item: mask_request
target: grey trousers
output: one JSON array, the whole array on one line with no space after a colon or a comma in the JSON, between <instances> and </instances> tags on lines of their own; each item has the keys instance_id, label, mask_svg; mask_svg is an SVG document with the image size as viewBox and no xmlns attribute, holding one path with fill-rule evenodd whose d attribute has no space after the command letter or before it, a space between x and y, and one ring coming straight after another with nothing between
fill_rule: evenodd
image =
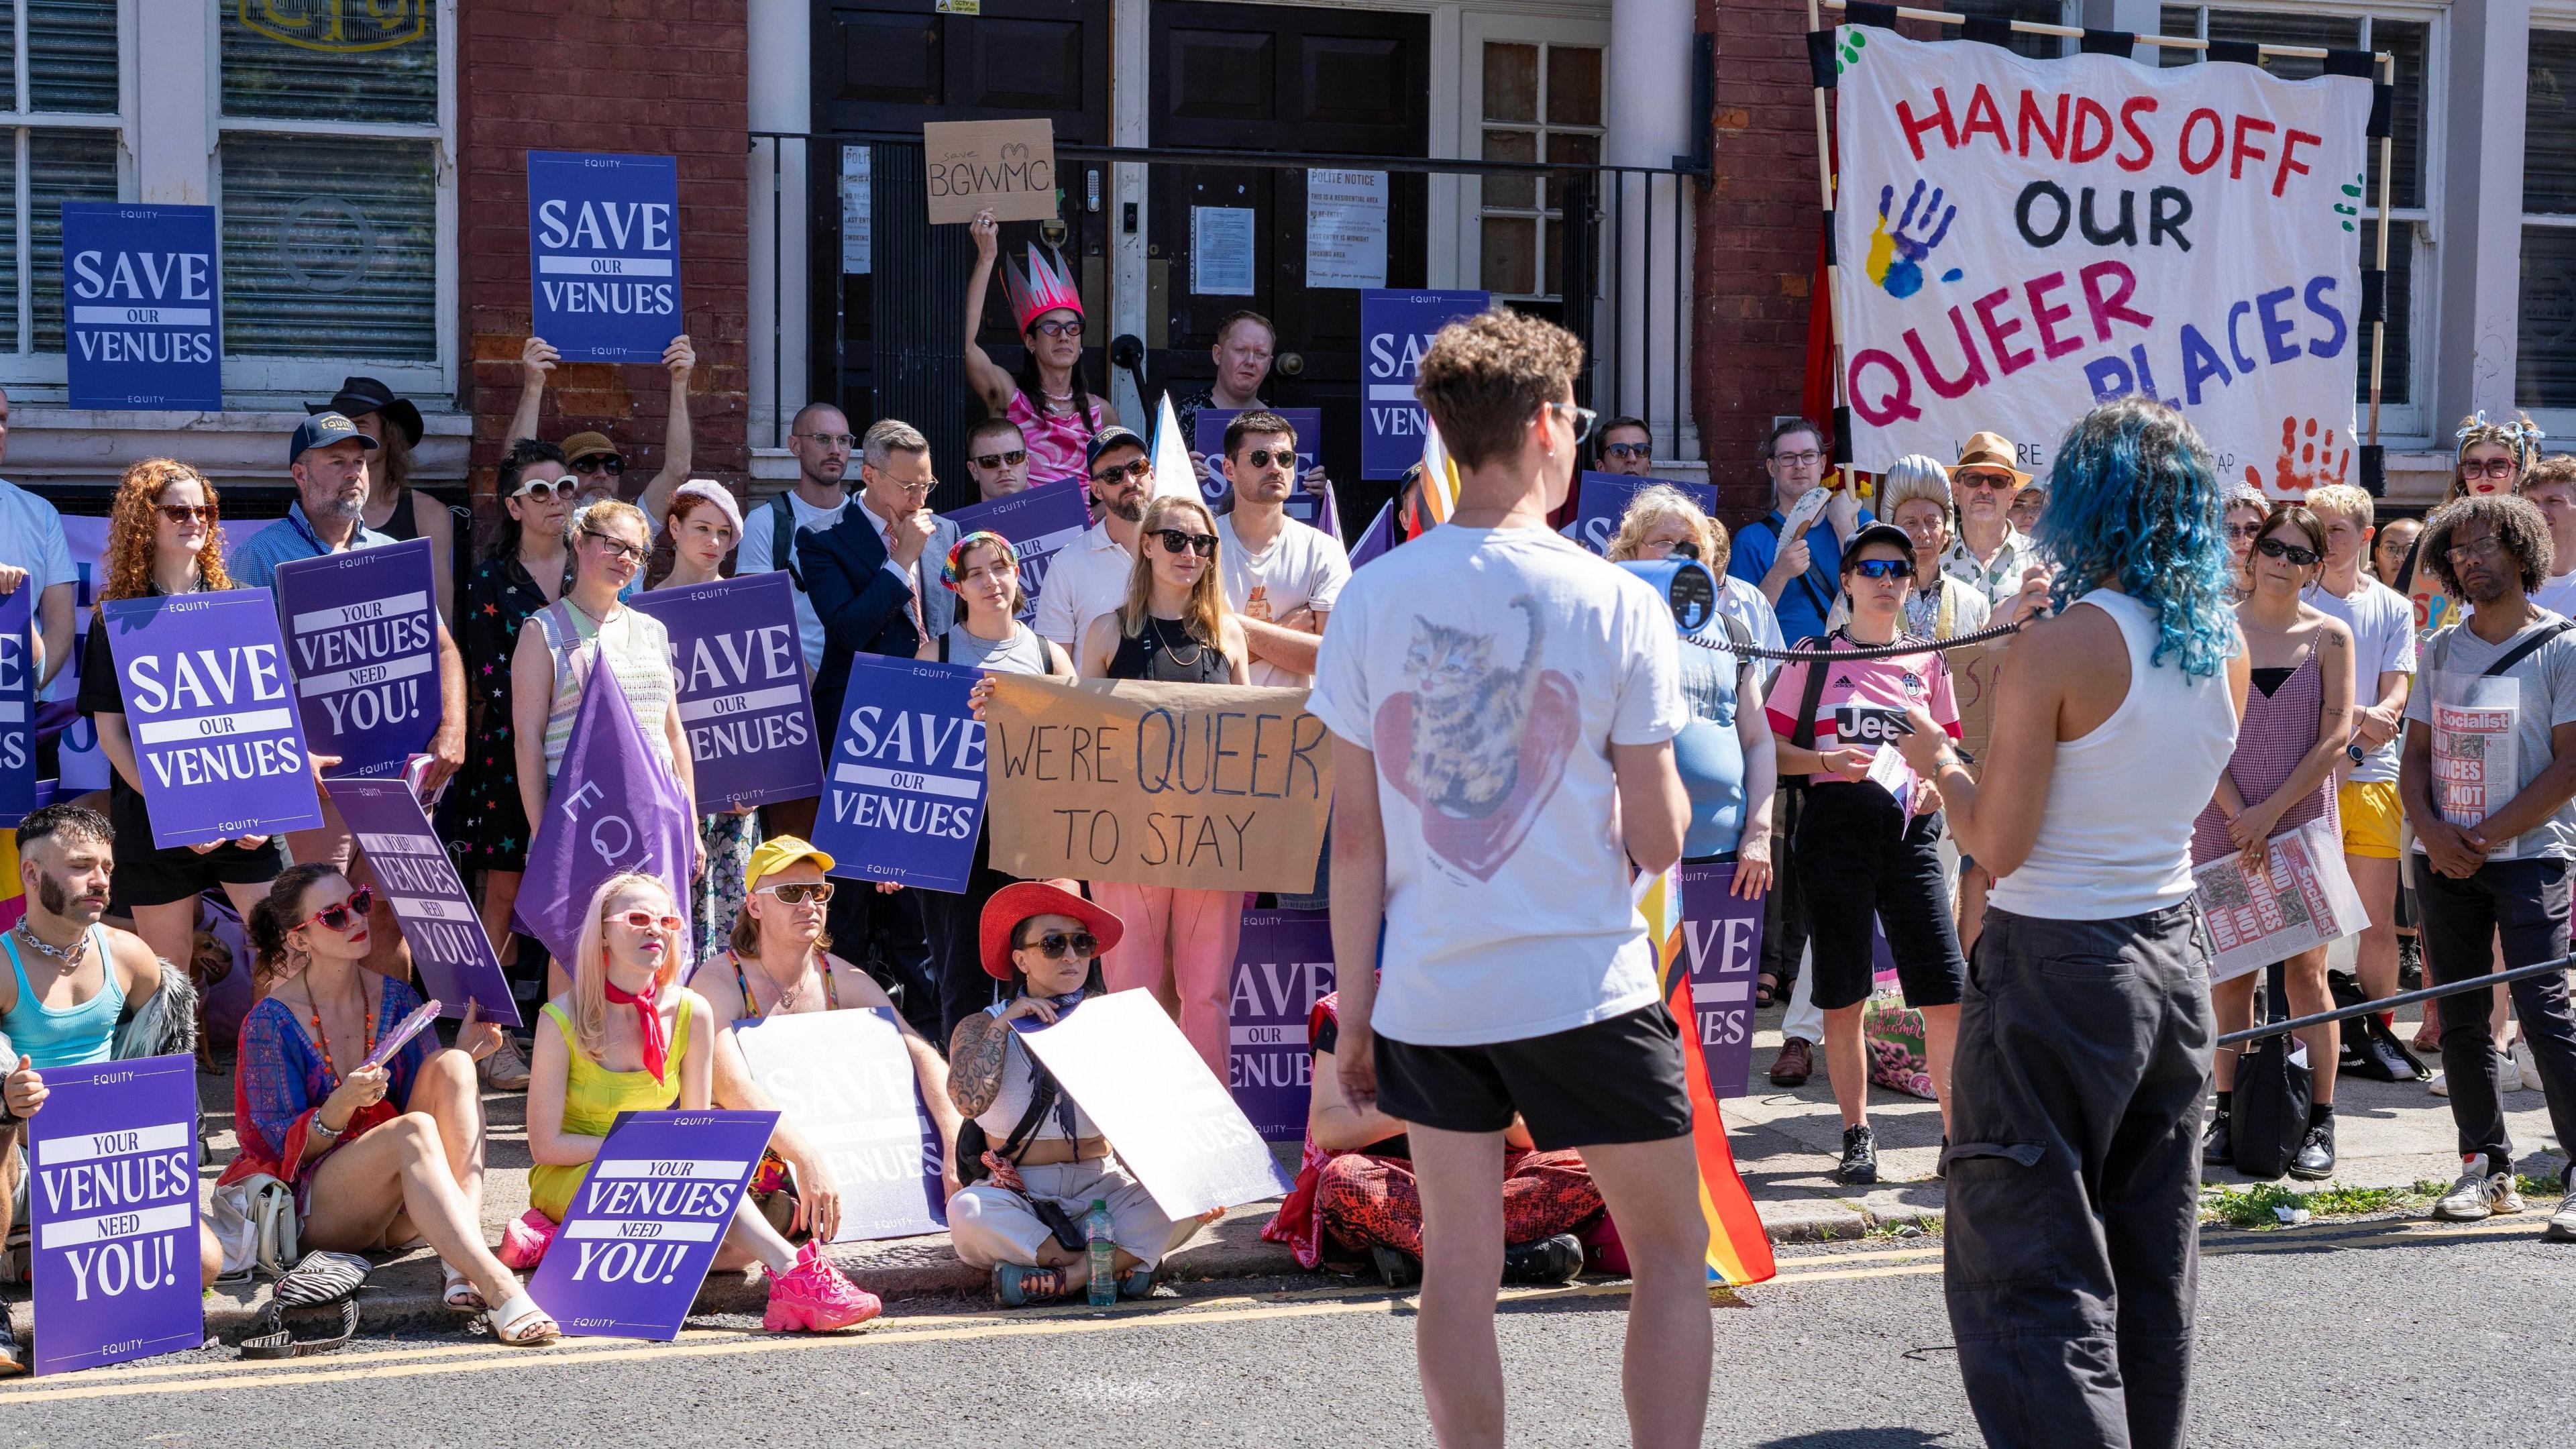
<instances>
[{"instance_id":1,"label":"grey trousers","mask_svg":"<svg viewBox=\"0 0 2576 1449\"><path fill-rule=\"evenodd\" d=\"M2184 1441L2197 1269L2198 1151L2214 1036L2206 965L2189 903L2146 915L2106 921L2046 921L1991 908L1971 965L1958 1028L1951 1101L1954 1144L1948 1152L1945 1290L1965 1388L1987 1442L2001 1449L2177 1449Z\"/></svg>"}]
</instances>

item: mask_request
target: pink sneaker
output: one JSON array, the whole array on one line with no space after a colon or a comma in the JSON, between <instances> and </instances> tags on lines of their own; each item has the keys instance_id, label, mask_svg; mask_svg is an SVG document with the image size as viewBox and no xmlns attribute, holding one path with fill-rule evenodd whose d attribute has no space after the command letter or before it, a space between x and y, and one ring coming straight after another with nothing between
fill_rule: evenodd
<instances>
[{"instance_id":1,"label":"pink sneaker","mask_svg":"<svg viewBox=\"0 0 2576 1449\"><path fill-rule=\"evenodd\" d=\"M799 1252L795 1264L786 1274L772 1275L763 1326L767 1331L830 1331L848 1328L876 1318L883 1311L880 1298L857 1287L810 1241Z\"/></svg>"},{"instance_id":2,"label":"pink sneaker","mask_svg":"<svg viewBox=\"0 0 2576 1449\"><path fill-rule=\"evenodd\" d=\"M506 1225L497 1256L504 1265L517 1270L529 1270L538 1266L560 1226L534 1208Z\"/></svg>"}]
</instances>

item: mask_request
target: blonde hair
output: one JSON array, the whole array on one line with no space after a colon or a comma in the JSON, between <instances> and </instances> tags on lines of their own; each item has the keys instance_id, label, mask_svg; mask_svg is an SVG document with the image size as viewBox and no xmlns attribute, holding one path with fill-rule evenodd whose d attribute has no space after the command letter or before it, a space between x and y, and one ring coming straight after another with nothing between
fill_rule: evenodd
<instances>
[{"instance_id":1,"label":"blonde hair","mask_svg":"<svg viewBox=\"0 0 2576 1449\"><path fill-rule=\"evenodd\" d=\"M2576 456L2565 454L2551 454L2540 458L2525 471L2516 488L2517 493L2526 494L2534 487L2548 485L2576 485Z\"/></svg>"},{"instance_id":2,"label":"blonde hair","mask_svg":"<svg viewBox=\"0 0 2576 1449\"><path fill-rule=\"evenodd\" d=\"M2364 530L2372 528L2375 522L2375 504L2370 494L2359 486L2348 484L2329 484L2310 489L2305 498L2305 504L2313 512L2332 515L2356 522Z\"/></svg>"},{"instance_id":3,"label":"blonde hair","mask_svg":"<svg viewBox=\"0 0 2576 1449\"><path fill-rule=\"evenodd\" d=\"M1152 551L1161 545L1150 536L1157 530L1171 525L1161 521L1173 512L1185 510L1195 516L1205 533L1218 538L1215 553L1211 554L1192 588L1183 621L1186 631L1204 645L1224 652L1224 624L1229 611L1221 580L1223 543L1211 513L1196 496L1166 495L1150 500L1140 522L1139 548L1126 599L1119 612L1122 635L1138 637L1146 630L1153 579Z\"/></svg>"},{"instance_id":4,"label":"blonde hair","mask_svg":"<svg viewBox=\"0 0 2576 1449\"><path fill-rule=\"evenodd\" d=\"M1724 569L1723 557L1712 563L1709 558L1716 553L1711 537L1713 522L1686 493L1667 484L1657 484L1635 493L1622 517L1618 530L1605 549L1605 558L1615 563L1635 558L1647 534L1669 518L1679 517L1692 530L1701 548L1704 563L1714 572Z\"/></svg>"},{"instance_id":5,"label":"blonde hair","mask_svg":"<svg viewBox=\"0 0 2576 1449\"><path fill-rule=\"evenodd\" d=\"M607 974L605 920L611 901L624 890L649 887L675 912L677 903L668 885L657 877L628 871L609 877L594 893L578 939L572 973L573 1022L576 1045L591 1062L599 1062L606 1048L607 1016ZM679 976L679 943L674 942L655 977L656 993L674 986Z\"/></svg>"},{"instance_id":6,"label":"blonde hair","mask_svg":"<svg viewBox=\"0 0 2576 1449\"><path fill-rule=\"evenodd\" d=\"M2490 422L2481 410L2465 418L2455 434L2456 441L2454 470L2447 486L2444 501L2449 502L2466 495L2469 490L2459 475L2458 466L2470 447L2485 444L2502 447L2512 454L2516 467L2516 488L2537 459L2539 439L2544 435L2527 414L2518 410L2504 422Z\"/></svg>"},{"instance_id":7,"label":"blonde hair","mask_svg":"<svg viewBox=\"0 0 2576 1449\"><path fill-rule=\"evenodd\" d=\"M1938 460L1926 455L1915 454L1902 457L1889 467L1879 487L1875 514L1891 522L1899 505L1920 498L1932 501L1939 505L1946 519L1953 507L1952 488L1949 472Z\"/></svg>"}]
</instances>

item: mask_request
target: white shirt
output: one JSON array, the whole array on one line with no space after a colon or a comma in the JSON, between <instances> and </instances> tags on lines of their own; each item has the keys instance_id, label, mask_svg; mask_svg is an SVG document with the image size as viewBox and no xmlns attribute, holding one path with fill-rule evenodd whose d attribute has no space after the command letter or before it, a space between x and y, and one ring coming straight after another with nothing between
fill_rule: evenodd
<instances>
[{"instance_id":1,"label":"white shirt","mask_svg":"<svg viewBox=\"0 0 2576 1449\"><path fill-rule=\"evenodd\" d=\"M1943 572L1980 593L1993 608L2019 593L2027 568L2046 563L2034 540L2007 522L2005 537L1990 562L1981 564L1962 536L1955 538L1939 559Z\"/></svg>"},{"instance_id":2,"label":"white shirt","mask_svg":"<svg viewBox=\"0 0 2576 1449\"><path fill-rule=\"evenodd\" d=\"M1041 634L1066 648L1078 661L1081 642L1094 620L1121 608L1126 599L1137 558L1097 523L1082 534L1081 538L1056 553L1040 593L1035 626Z\"/></svg>"},{"instance_id":3,"label":"white shirt","mask_svg":"<svg viewBox=\"0 0 2576 1449\"><path fill-rule=\"evenodd\" d=\"M2551 576L2545 579L2540 589L2529 596L2531 606L2576 619L2576 571Z\"/></svg>"},{"instance_id":4,"label":"white shirt","mask_svg":"<svg viewBox=\"0 0 2576 1449\"><path fill-rule=\"evenodd\" d=\"M771 557L775 516L766 502L746 516L743 538L737 552L736 577L787 568L788 560ZM826 632L803 587L793 588L793 602L808 669L821 670ZM846 496L841 504L825 510L809 504L791 488L783 494L793 513L794 528L820 531L837 524L849 504ZM787 542L792 550L794 533L791 528Z\"/></svg>"},{"instance_id":5,"label":"white shirt","mask_svg":"<svg viewBox=\"0 0 2576 1449\"><path fill-rule=\"evenodd\" d=\"M23 569L30 575L21 587L30 591L35 624L41 630L42 620L41 593L53 584L77 584L77 577L58 510L49 502L6 480L0 480L0 563ZM66 664L48 694L67 699L73 670Z\"/></svg>"},{"instance_id":6,"label":"white shirt","mask_svg":"<svg viewBox=\"0 0 2576 1449\"><path fill-rule=\"evenodd\" d=\"M1339 540L1293 518L1282 518L1280 530L1267 549L1256 553L1240 543L1234 527L1235 511L1217 519L1222 580L1229 606L1238 613L1244 612L1254 586L1262 587L1272 621L1304 606L1321 614L1331 611L1351 573L1346 550ZM1312 678L1256 657L1250 664L1249 679L1254 686L1309 687Z\"/></svg>"},{"instance_id":7,"label":"white shirt","mask_svg":"<svg viewBox=\"0 0 2576 1449\"><path fill-rule=\"evenodd\" d=\"M2302 592L2303 601L2347 624L2355 644L2354 702L2356 709L2376 705L2380 697L2379 677L2385 672L2414 673L2417 654L2410 601L2364 572L2351 596L2337 596L2319 583ZM2395 781L2398 777L2403 729L2400 734L2356 764L2347 778L2358 783Z\"/></svg>"},{"instance_id":8,"label":"white shirt","mask_svg":"<svg viewBox=\"0 0 2576 1449\"><path fill-rule=\"evenodd\" d=\"M1758 587L1731 574L1720 574L1716 609L1720 614L1734 620L1745 628L1757 646L1773 650L1782 650L1786 647L1775 609ZM1777 660L1758 660L1757 664L1766 688L1780 666Z\"/></svg>"},{"instance_id":9,"label":"white shirt","mask_svg":"<svg viewBox=\"0 0 2576 1449\"><path fill-rule=\"evenodd\" d=\"M1468 1045L1520 1040L1568 1030L1645 1007L1657 999L1654 951L1631 895L1609 747L1671 740L1690 721L1670 608L1645 581L1544 529L1493 530L1448 524L1386 554L1346 584L1322 642L1310 709L1335 735L1375 750L1386 851L1386 934L1373 1028L1391 1039L1419 1045Z\"/></svg>"}]
</instances>

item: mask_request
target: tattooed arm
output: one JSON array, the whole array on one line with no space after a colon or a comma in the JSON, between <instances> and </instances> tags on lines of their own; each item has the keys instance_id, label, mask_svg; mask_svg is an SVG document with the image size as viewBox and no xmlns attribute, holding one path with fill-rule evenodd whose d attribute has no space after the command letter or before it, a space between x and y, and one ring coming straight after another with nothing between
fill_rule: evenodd
<instances>
[{"instance_id":1,"label":"tattooed arm","mask_svg":"<svg viewBox=\"0 0 2576 1449\"><path fill-rule=\"evenodd\" d=\"M990 1109L999 1092L1011 1029L994 1015L980 1012L962 1019L952 1039L948 1070L948 1095L962 1117L973 1118Z\"/></svg>"}]
</instances>

